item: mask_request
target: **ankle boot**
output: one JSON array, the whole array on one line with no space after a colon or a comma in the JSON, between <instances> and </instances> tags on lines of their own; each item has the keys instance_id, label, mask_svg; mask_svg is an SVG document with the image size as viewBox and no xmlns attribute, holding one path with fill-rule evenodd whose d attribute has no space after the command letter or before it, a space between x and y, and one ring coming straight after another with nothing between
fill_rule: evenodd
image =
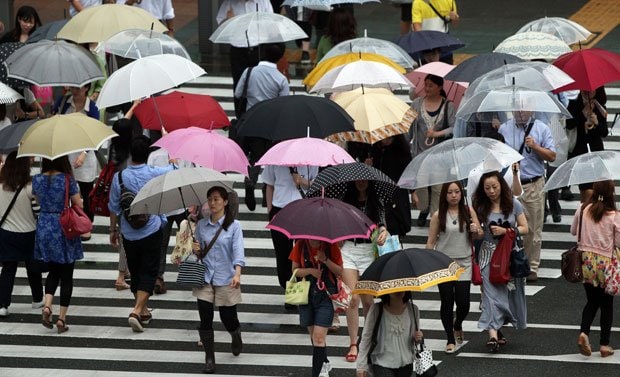
<instances>
[{"instance_id":1,"label":"ankle boot","mask_svg":"<svg viewBox=\"0 0 620 377\"><path fill-rule=\"evenodd\" d=\"M232 339L231 347L232 353L234 356L238 356L242 351L242 347L243 343L242 342L240 326L234 331L230 332Z\"/></svg>"},{"instance_id":2,"label":"ankle boot","mask_svg":"<svg viewBox=\"0 0 620 377\"><path fill-rule=\"evenodd\" d=\"M199 335L204 347L205 353L205 366L204 373L211 374L215 373L214 347L214 333L213 329L209 330L199 330Z\"/></svg>"}]
</instances>

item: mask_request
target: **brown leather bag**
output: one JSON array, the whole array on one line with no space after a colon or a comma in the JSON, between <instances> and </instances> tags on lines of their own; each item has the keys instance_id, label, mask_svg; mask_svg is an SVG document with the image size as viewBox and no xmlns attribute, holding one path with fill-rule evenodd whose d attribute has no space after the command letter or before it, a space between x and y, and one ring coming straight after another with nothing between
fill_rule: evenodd
<instances>
[{"instance_id":1,"label":"brown leather bag","mask_svg":"<svg viewBox=\"0 0 620 377\"><path fill-rule=\"evenodd\" d=\"M561 254L561 272L563 277L569 282L576 283L580 283L583 281L582 258L582 251L578 247L581 236L581 227L584 208L583 205L580 212L580 216L577 236L578 238L577 244Z\"/></svg>"}]
</instances>

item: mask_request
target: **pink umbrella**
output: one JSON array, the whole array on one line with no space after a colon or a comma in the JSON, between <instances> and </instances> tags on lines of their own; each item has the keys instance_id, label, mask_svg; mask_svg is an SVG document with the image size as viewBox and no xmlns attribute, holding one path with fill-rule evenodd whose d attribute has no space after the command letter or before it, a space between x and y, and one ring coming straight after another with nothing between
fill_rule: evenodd
<instances>
[{"instance_id":1,"label":"pink umbrella","mask_svg":"<svg viewBox=\"0 0 620 377\"><path fill-rule=\"evenodd\" d=\"M424 65L405 75L415 86L415 96L424 96L424 79L429 73L443 78L456 66L440 62L433 62ZM457 82L448 80L444 80L444 90L446 93L448 100L452 101L457 109L469 84L465 82Z\"/></svg>"},{"instance_id":2,"label":"pink umbrella","mask_svg":"<svg viewBox=\"0 0 620 377\"><path fill-rule=\"evenodd\" d=\"M177 130L165 135L152 145L163 148L167 150L171 158L179 158L221 172L238 172L248 176L248 168L249 162L243 150L233 141L212 131L196 127L191 127Z\"/></svg>"},{"instance_id":3,"label":"pink umbrella","mask_svg":"<svg viewBox=\"0 0 620 377\"><path fill-rule=\"evenodd\" d=\"M343 148L333 143L321 139L309 137L304 137L280 142L271 148L257 161L256 165L276 165L293 167L306 165L311 166L321 166L336 165L355 161Z\"/></svg>"}]
</instances>

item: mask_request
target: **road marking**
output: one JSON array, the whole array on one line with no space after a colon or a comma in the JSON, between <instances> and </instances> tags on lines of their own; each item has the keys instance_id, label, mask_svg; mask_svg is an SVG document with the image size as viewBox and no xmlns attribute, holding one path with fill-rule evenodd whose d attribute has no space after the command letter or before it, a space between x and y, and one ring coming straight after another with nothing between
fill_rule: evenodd
<instances>
[{"instance_id":1,"label":"road marking","mask_svg":"<svg viewBox=\"0 0 620 377\"><path fill-rule=\"evenodd\" d=\"M594 34L585 42L581 42L581 46L587 48L593 47L620 24L620 2L617 0L590 0L575 13L568 18L578 23ZM574 51L580 48L578 43L573 46Z\"/></svg>"}]
</instances>

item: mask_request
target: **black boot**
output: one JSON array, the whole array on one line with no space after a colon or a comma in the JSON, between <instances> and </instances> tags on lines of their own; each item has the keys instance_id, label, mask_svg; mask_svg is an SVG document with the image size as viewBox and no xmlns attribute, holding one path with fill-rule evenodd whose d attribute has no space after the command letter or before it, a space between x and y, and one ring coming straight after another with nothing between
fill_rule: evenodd
<instances>
[{"instance_id":1,"label":"black boot","mask_svg":"<svg viewBox=\"0 0 620 377\"><path fill-rule=\"evenodd\" d=\"M231 334L232 340L231 347L232 353L234 356L238 356L242 351L242 347L243 345L241 335L240 325L235 331L229 332Z\"/></svg>"},{"instance_id":2,"label":"black boot","mask_svg":"<svg viewBox=\"0 0 620 377\"><path fill-rule=\"evenodd\" d=\"M206 374L211 374L215 373L214 347L214 333L213 329L209 330L199 330L199 335L204 347L205 353L205 368L203 372Z\"/></svg>"},{"instance_id":3,"label":"black boot","mask_svg":"<svg viewBox=\"0 0 620 377\"><path fill-rule=\"evenodd\" d=\"M255 187L253 183L248 179L246 177L245 184L245 202L247 207L250 211L254 211L256 207L256 201L254 193Z\"/></svg>"}]
</instances>

